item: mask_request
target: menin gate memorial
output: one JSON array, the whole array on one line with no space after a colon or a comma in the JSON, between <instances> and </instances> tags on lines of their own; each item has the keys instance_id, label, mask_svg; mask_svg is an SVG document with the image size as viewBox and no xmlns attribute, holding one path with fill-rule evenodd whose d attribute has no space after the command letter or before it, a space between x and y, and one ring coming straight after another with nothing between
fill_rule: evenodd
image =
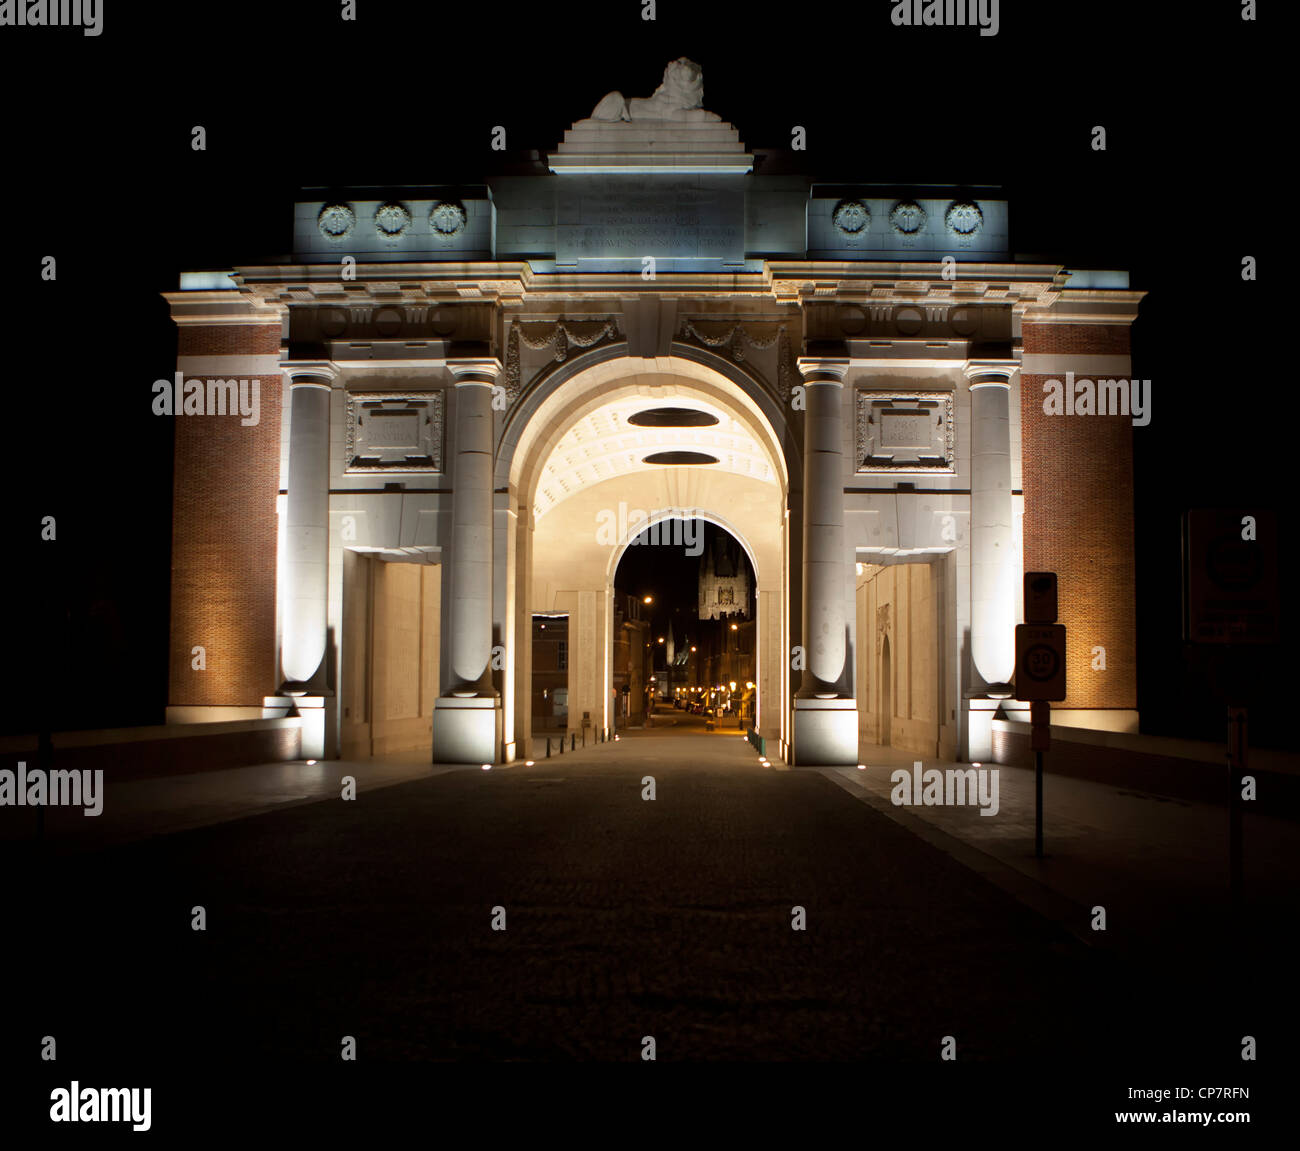
<instances>
[{"instance_id":1,"label":"menin gate memorial","mask_svg":"<svg viewBox=\"0 0 1300 1151\"><path fill-rule=\"evenodd\" d=\"M1141 298L1124 276L1011 259L1007 202L992 188L836 184L764 171L764 151L748 152L736 127L704 108L702 70L682 58L648 98L606 94L531 174L487 178L452 172L441 186L306 191L294 208L291 262L189 272L167 297L178 329L178 370L187 378L259 379L263 407L256 427L225 415L177 421L169 722L256 725L286 715L302 721L291 754L317 758L423 748L438 762L499 762L529 755L532 615L569 615L568 714L612 731L613 574L623 545L600 528L619 506L693 510L734 534L755 567L757 731L794 764L855 764L860 739L943 757L991 759L998 719L1018 712L1010 690L1023 570L1056 570L1061 582L1070 696L1055 714L1083 726L1136 730L1131 422L1122 416L1049 417L1041 404L1043 381L1065 375L1129 377L1129 331ZM683 408L698 416L677 426L637 424L639 412ZM1106 647L1106 674L1091 670L1090 651ZM206 670L191 667L196 644L206 649Z\"/></svg>"}]
</instances>

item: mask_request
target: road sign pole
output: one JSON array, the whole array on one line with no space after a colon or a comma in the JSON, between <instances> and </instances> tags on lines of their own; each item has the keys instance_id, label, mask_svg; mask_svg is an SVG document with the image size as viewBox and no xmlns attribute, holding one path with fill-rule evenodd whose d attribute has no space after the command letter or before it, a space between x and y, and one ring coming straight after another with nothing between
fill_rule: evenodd
<instances>
[{"instance_id":1,"label":"road sign pole","mask_svg":"<svg viewBox=\"0 0 1300 1151\"><path fill-rule=\"evenodd\" d=\"M1031 747L1034 753L1035 763L1035 857L1043 858L1043 755L1050 745L1050 702L1035 700L1030 703L1031 729Z\"/></svg>"},{"instance_id":2,"label":"road sign pole","mask_svg":"<svg viewBox=\"0 0 1300 1151\"><path fill-rule=\"evenodd\" d=\"M1043 857L1043 754L1042 750L1035 750L1035 814L1036 818L1035 829L1035 855L1038 859Z\"/></svg>"},{"instance_id":3,"label":"road sign pole","mask_svg":"<svg viewBox=\"0 0 1300 1151\"><path fill-rule=\"evenodd\" d=\"M1026 623L1015 626L1016 661L1016 698L1030 703L1030 745L1035 761L1035 857L1043 859L1043 756L1050 746L1050 700L1063 701L1067 698L1066 681L1066 628L1056 622L1058 607L1056 574L1052 572L1025 572L1022 596Z\"/></svg>"},{"instance_id":4,"label":"road sign pole","mask_svg":"<svg viewBox=\"0 0 1300 1151\"><path fill-rule=\"evenodd\" d=\"M1248 744L1247 709L1243 707L1229 706L1228 712L1229 804L1229 869L1231 902L1234 913L1240 913L1243 884L1243 869L1242 846L1243 839L1242 778L1246 772Z\"/></svg>"}]
</instances>

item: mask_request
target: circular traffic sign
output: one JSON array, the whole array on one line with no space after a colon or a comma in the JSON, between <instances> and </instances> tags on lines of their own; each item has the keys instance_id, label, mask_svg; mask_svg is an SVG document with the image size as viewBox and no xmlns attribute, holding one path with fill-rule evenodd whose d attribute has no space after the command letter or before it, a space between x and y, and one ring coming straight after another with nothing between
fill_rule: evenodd
<instances>
[{"instance_id":1,"label":"circular traffic sign","mask_svg":"<svg viewBox=\"0 0 1300 1151\"><path fill-rule=\"evenodd\" d=\"M1051 680L1059 671L1059 658L1054 648L1047 644L1039 644L1031 645L1025 652L1022 669L1029 678L1042 682Z\"/></svg>"}]
</instances>

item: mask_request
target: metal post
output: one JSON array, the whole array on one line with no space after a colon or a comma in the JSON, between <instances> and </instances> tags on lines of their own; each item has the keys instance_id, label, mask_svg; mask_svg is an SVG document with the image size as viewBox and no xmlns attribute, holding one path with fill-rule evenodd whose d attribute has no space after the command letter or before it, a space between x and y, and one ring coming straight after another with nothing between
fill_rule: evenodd
<instances>
[{"instance_id":1,"label":"metal post","mask_svg":"<svg viewBox=\"0 0 1300 1151\"><path fill-rule=\"evenodd\" d=\"M1031 700L1031 748L1034 752L1035 760L1035 857L1043 858L1043 754L1050 746L1050 705L1047 701Z\"/></svg>"},{"instance_id":2,"label":"metal post","mask_svg":"<svg viewBox=\"0 0 1300 1151\"><path fill-rule=\"evenodd\" d=\"M1229 729L1229 868L1231 901L1234 912L1240 912L1243 887L1243 814L1241 793L1242 779L1246 771L1248 741L1247 734L1247 708L1230 706L1228 719Z\"/></svg>"},{"instance_id":3,"label":"metal post","mask_svg":"<svg viewBox=\"0 0 1300 1151\"><path fill-rule=\"evenodd\" d=\"M1035 855L1039 858L1043 858L1043 750L1035 750Z\"/></svg>"}]
</instances>

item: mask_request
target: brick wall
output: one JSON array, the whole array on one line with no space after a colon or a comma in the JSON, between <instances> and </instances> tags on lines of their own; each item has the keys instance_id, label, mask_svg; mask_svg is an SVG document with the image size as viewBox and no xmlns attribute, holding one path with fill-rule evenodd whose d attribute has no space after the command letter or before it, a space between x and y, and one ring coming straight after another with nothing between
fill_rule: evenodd
<instances>
[{"instance_id":1,"label":"brick wall","mask_svg":"<svg viewBox=\"0 0 1300 1151\"><path fill-rule=\"evenodd\" d=\"M1067 627L1067 699L1059 706L1067 708L1137 708L1136 667L1132 425L1131 416L1048 415L1043 412L1043 384L1050 378L1065 380L1065 368L1046 374L1021 374L1021 403L1024 505L1024 570L1058 573L1059 621ZM1129 355L1128 325L1026 323L1022 326L1025 355ZM1106 671L1092 670L1093 647L1105 647ZM1092 372L1075 372L1078 377L1095 378ZM1121 374L1103 371L1103 378Z\"/></svg>"},{"instance_id":2,"label":"brick wall","mask_svg":"<svg viewBox=\"0 0 1300 1151\"><path fill-rule=\"evenodd\" d=\"M238 416L174 416L175 432L169 701L170 705L257 706L276 689L276 499L279 487L281 379L278 374L260 377L260 422L243 427ZM177 346L180 355L259 355L279 353L280 325L182 325ZM191 649L198 644L206 649L207 671L193 671Z\"/></svg>"}]
</instances>

